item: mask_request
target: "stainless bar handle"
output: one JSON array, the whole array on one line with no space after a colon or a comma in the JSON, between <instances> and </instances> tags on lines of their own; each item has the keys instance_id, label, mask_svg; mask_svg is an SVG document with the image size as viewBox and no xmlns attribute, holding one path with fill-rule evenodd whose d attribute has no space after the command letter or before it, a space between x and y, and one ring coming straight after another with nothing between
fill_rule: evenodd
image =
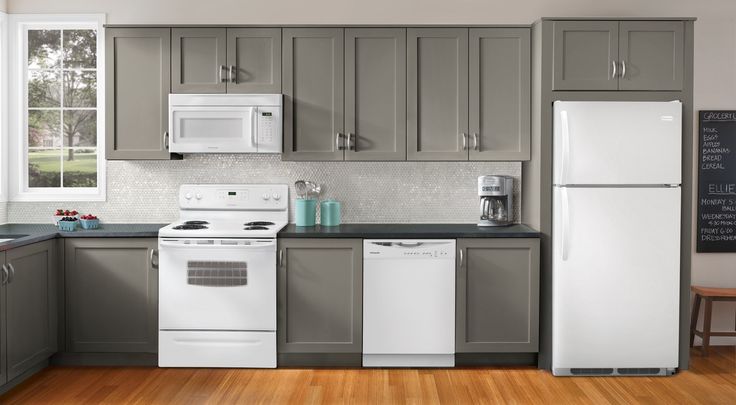
<instances>
[{"instance_id":1,"label":"stainless bar handle","mask_svg":"<svg viewBox=\"0 0 736 405\"><path fill-rule=\"evenodd\" d=\"M7 283L10 284L14 280L15 274L15 270L13 265L11 264L13 263L8 263L7 266L10 271L7 279Z\"/></svg>"},{"instance_id":2,"label":"stainless bar handle","mask_svg":"<svg viewBox=\"0 0 736 405\"><path fill-rule=\"evenodd\" d=\"M343 136L340 132L336 133L336 149L339 150L343 150L345 149L344 145L344 141L342 144L341 141L341 140Z\"/></svg>"},{"instance_id":3,"label":"stainless bar handle","mask_svg":"<svg viewBox=\"0 0 736 405\"><path fill-rule=\"evenodd\" d=\"M153 269L158 269L159 265L158 260L153 261L155 256L157 260L158 258L158 250L156 249L151 249L150 254L150 262Z\"/></svg>"},{"instance_id":4,"label":"stainless bar handle","mask_svg":"<svg viewBox=\"0 0 736 405\"><path fill-rule=\"evenodd\" d=\"M463 252L463 248L459 249L459 267L462 268L464 263Z\"/></svg>"},{"instance_id":5,"label":"stainless bar handle","mask_svg":"<svg viewBox=\"0 0 736 405\"><path fill-rule=\"evenodd\" d=\"M169 133L170 132L166 131L164 133L164 146L167 151L169 148Z\"/></svg>"},{"instance_id":6,"label":"stainless bar handle","mask_svg":"<svg viewBox=\"0 0 736 405\"><path fill-rule=\"evenodd\" d=\"M283 265L283 249L279 249L278 258L278 263L277 267L282 267Z\"/></svg>"},{"instance_id":7,"label":"stainless bar handle","mask_svg":"<svg viewBox=\"0 0 736 405\"><path fill-rule=\"evenodd\" d=\"M467 150L467 134L465 133L461 133L462 139L462 150Z\"/></svg>"},{"instance_id":8,"label":"stainless bar handle","mask_svg":"<svg viewBox=\"0 0 736 405\"><path fill-rule=\"evenodd\" d=\"M611 78L614 79L616 78L617 72L617 62L614 60L611 61L612 67L612 73Z\"/></svg>"},{"instance_id":9,"label":"stainless bar handle","mask_svg":"<svg viewBox=\"0 0 736 405\"><path fill-rule=\"evenodd\" d=\"M621 73L621 78L625 78L626 74L626 65L625 60L622 60L621 62L622 66Z\"/></svg>"},{"instance_id":10,"label":"stainless bar handle","mask_svg":"<svg viewBox=\"0 0 736 405\"><path fill-rule=\"evenodd\" d=\"M473 150L478 151L480 151L479 138L477 133L473 133L473 141L474 139L473 146Z\"/></svg>"},{"instance_id":11,"label":"stainless bar handle","mask_svg":"<svg viewBox=\"0 0 736 405\"><path fill-rule=\"evenodd\" d=\"M229 79L231 83L233 83L237 84L237 72L236 67L235 65L231 65L229 69Z\"/></svg>"},{"instance_id":12,"label":"stainless bar handle","mask_svg":"<svg viewBox=\"0 0 736 405\"><path fill-rule=\"evenodd\" d=\"M356 141L355 134L351 133L348 133L346 138L347 142L347 150L350 150L357 151L356 146Z\"/></svg>"},{"instance_id":13,"label":"stainless bar handle","mask_svg":"<svg viewBox=\"0 0 736 405\"><path fill-rule=\"evenodd\" d=\"M228 68L224 65L220 65L219 70L219 79L221 83L227 83L228 79L223 74L223 70L225 70Z\"/></svg>"},{"instance_id":14,"label":"stainless bar handle","mask_svg":"<svg viewBox=\"0 0 736 405\"><path fill-rule=\"evenodd\" d=\"M4 285L7 284L7 283L9 276L8 270L5 264L3 264L2 267L2 273L0 283L0 285Z\"/></svg>"}]
</instances>

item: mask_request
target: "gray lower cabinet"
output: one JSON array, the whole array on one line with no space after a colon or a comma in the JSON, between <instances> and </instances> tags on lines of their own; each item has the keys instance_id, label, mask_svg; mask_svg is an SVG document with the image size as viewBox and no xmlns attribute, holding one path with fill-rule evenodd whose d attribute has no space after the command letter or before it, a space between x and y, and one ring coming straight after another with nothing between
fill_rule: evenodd
<instances>
[{"instance_id":1,"label":"gray lower cabinet","mask_svg":"<svg viewBox=\"0 0 736 405\"><path fill-rule=\"evenodd\" d=\"M469 47L469 121L470 135L469 160L505 160L514 161L529 160L531 136L530 130L531 118L530 86L531 68L530 30L525 28L471 28L470 32Z\"/></svg>"},{"instance_id":2,"label":"gray lower cabinet","mask_svg":"<svg viewBox=\"0 0 736 405\"><path fill-rule=\"evenodd\" d=\"M409 28L407 33L407 160L468 160L468 28Z\"/></svg>"},{"instance_id":3,"label":"gray lower cabinet","mask_svg":"<svg viewBox=\"0 0 736 405\"><path fill-rule=\"evenodd\" d=\"M278 353L342 354L347 353L360 354L362 350L362 239L312 239L279 239L278 296Z\"/></svg>"},{"instance_id":4,"label":"gray lower cabinet","mask_svg":"<svg viewBox=\"0 0 736 405\"><path fill-rule=\"evenodd\" d=\"M106 159L170 159L167 142L168 130L168 96L170 88L170 28L106 28L106 136Z\"/></svg>"},{"instance_id":5,"label":"gray lower cabinet","mask_svg":"<svg viewBox=\"0 0 736 405\"><path fill-rule=\"evenodd\" d=\"M6 302L6 287L5 280L0 285L0 386L7 382L7 348L6 337L7 333ZM0 264L5 264L6 260L6 256L5 252L0 252ZM1 278L4 280L6 276L3 269Z\"/></svg>"},{"instance_id":6,"label":"gray lower cabinet","mask_svg":"<svg viewBox=\"0 0 736 405\"><path fill-rule=\"evenodd\" d=\"M54 241L46 241L20 247L7 251L3 264L8 270L2 290L2 299L3 333L0 339L2 343L2 370L0 374L0 383L10 381L49 357L57 351L58 318L57 305L57 271L55 263Z\"/></svg>"},{"instance_id":7,"label":"gray lower cabinet","mask_svg":"<svg viewBox=\"0 0 736 405\"><path fill-rule=\"evenodd\" d=\"M226 65L227 61L226 49L227 36L225 28L172 28L171 77L171 93L225 93L227 89L227 76L230 72Z\"/></svg>"},{"instance_id":8,"label":"gray lower cabinet","mask_svg":"<svg viewBox=\"0 0 736 405\"><path fill-rule=\"evenodd\" d=\"M152 262L157 246L157 238L67 238L65 244L66 351L80 353L100 352L115 353L127 352L152 353L157 352L158 318L158 273Z\"/></svg>"},{"instance_id":9,"label":"gray lower cabinet","mask_svg":"<svg viewBox=\"0 0 736 405\"><path fill-rule=\"evenodd\" d=\"M553 31L553 90L618 90L618 73L614 71L619 56L618 47L619 21L555 21Z\"/></svg>"},{"instance_id":10,"label":"gray lower cabinet","mask_svg":"<svg viewBox=\"0 0 736 405\"><path fill-rule=\"evenodd\" d=\"M508 239L457 239L458 252L456 310L456 352L461 353L509 353L538 352L539 284L539 239Z\"/></svg>"},{"instance_id":11,"label":"gray lower cabinet","mask_svg":"<svg viewBox=\"0 0 736 405\"><path fill-rule=\"evenodd\" d=\"M619 31L619 58L621 62L621 77L619 81L619 90L682 90L683 86L684 64L684 23L680 21L621 21Z\"/></svg>"},{"instance_id":12,"label":"gray lower cabinet","mask_svg":"<svg viewBox=\"0 0 736 405\"><path fill-rule=\"evenodd\" d=\"M227 93L254 93L258 94L281 93L282 86L281 81L281 49L282 41L280 28L227 28L227 64L230 71L230 80L227 84Z\"/></svg>"},{"instance_id":13,"label":"gray lower cabinet","mask_svg":"<svg viewBox=\"0 0 736 405\"><path fill-rule=\"evenodd\" d=\"M343 160L344 91L344 30L340 28L283 28L283 68L284 120L283 159L288 160Z\"/></svg>"},{"instance_id":14,"label":"gray lower cabinet","mask_svg":"<svg viewBox=\"0 0 736 405\"><path fill-rule=\"evenodd\" d=\"M402 28L347 28L345 32L345 133L346 139L345 160L406 160L406 30Z\"/></svg>"}]
</instances>

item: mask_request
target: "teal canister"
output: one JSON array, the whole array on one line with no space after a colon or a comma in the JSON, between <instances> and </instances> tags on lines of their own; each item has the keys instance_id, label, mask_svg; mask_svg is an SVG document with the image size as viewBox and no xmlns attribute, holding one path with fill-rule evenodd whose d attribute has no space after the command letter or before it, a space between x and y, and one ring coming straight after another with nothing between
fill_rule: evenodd
<instances>
[{"instance_id":1,"label":"teal canister","mask_svg":"<svg viewBox=\"0 0 736 405\"><path fill-rule=\"evenodd\" d=\"M321 214L320 223L323 226L335 226L340 225L340 219L341 215L340 211L341 207L340 202L335 200L326 200L321 202L320 210Z\"/></svg>"},{"instance_id":2,"label":"teal canister","mask_svg":"<svg viewBox=\"0 0 736 405\"><path fill-rule=\"evenodd\" d=\"M296 220L296 226L315 226L316 222L316 217L317 199L297 199L296 202L295 214Z\"/></svg>"}]
</instances>

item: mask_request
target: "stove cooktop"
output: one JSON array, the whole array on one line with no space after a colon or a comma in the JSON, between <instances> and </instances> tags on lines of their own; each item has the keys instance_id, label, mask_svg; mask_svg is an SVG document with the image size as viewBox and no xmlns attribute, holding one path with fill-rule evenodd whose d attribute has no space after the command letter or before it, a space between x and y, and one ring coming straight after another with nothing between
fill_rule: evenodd
<instances>
[{"instance_id":1,"label":"stove cooktop","mask_svg":"<svg viewBox=\"0 0 736 405\"><path fill-rule=\"evenodd\" d=\"M275 238L277 234L282 228L286 226L287 222L256 221L218 220L198 221L178 221L163 228L159 232L159 237L186 238L190 237L195 238Z\"/></svg>"}]
</instances>

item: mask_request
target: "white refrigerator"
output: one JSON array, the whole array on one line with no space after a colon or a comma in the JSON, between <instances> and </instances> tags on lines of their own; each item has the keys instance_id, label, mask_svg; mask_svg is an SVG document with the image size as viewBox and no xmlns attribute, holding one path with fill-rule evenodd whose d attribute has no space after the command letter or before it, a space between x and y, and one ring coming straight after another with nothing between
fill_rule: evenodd
<instances>
[{"instance_id":1,"label":"white refrigerator","mask_svg":"<svg viewBox=\"0 0 736 405\"><path fill-rule=\"evenodd\" d=\"M669 375L678 365L680 248L682 106L680 102L579 102L557 101L554 106L553 159L553 226L552 241L553 319L552 366L554 375Z\"/></svg>"}]
</instances>

